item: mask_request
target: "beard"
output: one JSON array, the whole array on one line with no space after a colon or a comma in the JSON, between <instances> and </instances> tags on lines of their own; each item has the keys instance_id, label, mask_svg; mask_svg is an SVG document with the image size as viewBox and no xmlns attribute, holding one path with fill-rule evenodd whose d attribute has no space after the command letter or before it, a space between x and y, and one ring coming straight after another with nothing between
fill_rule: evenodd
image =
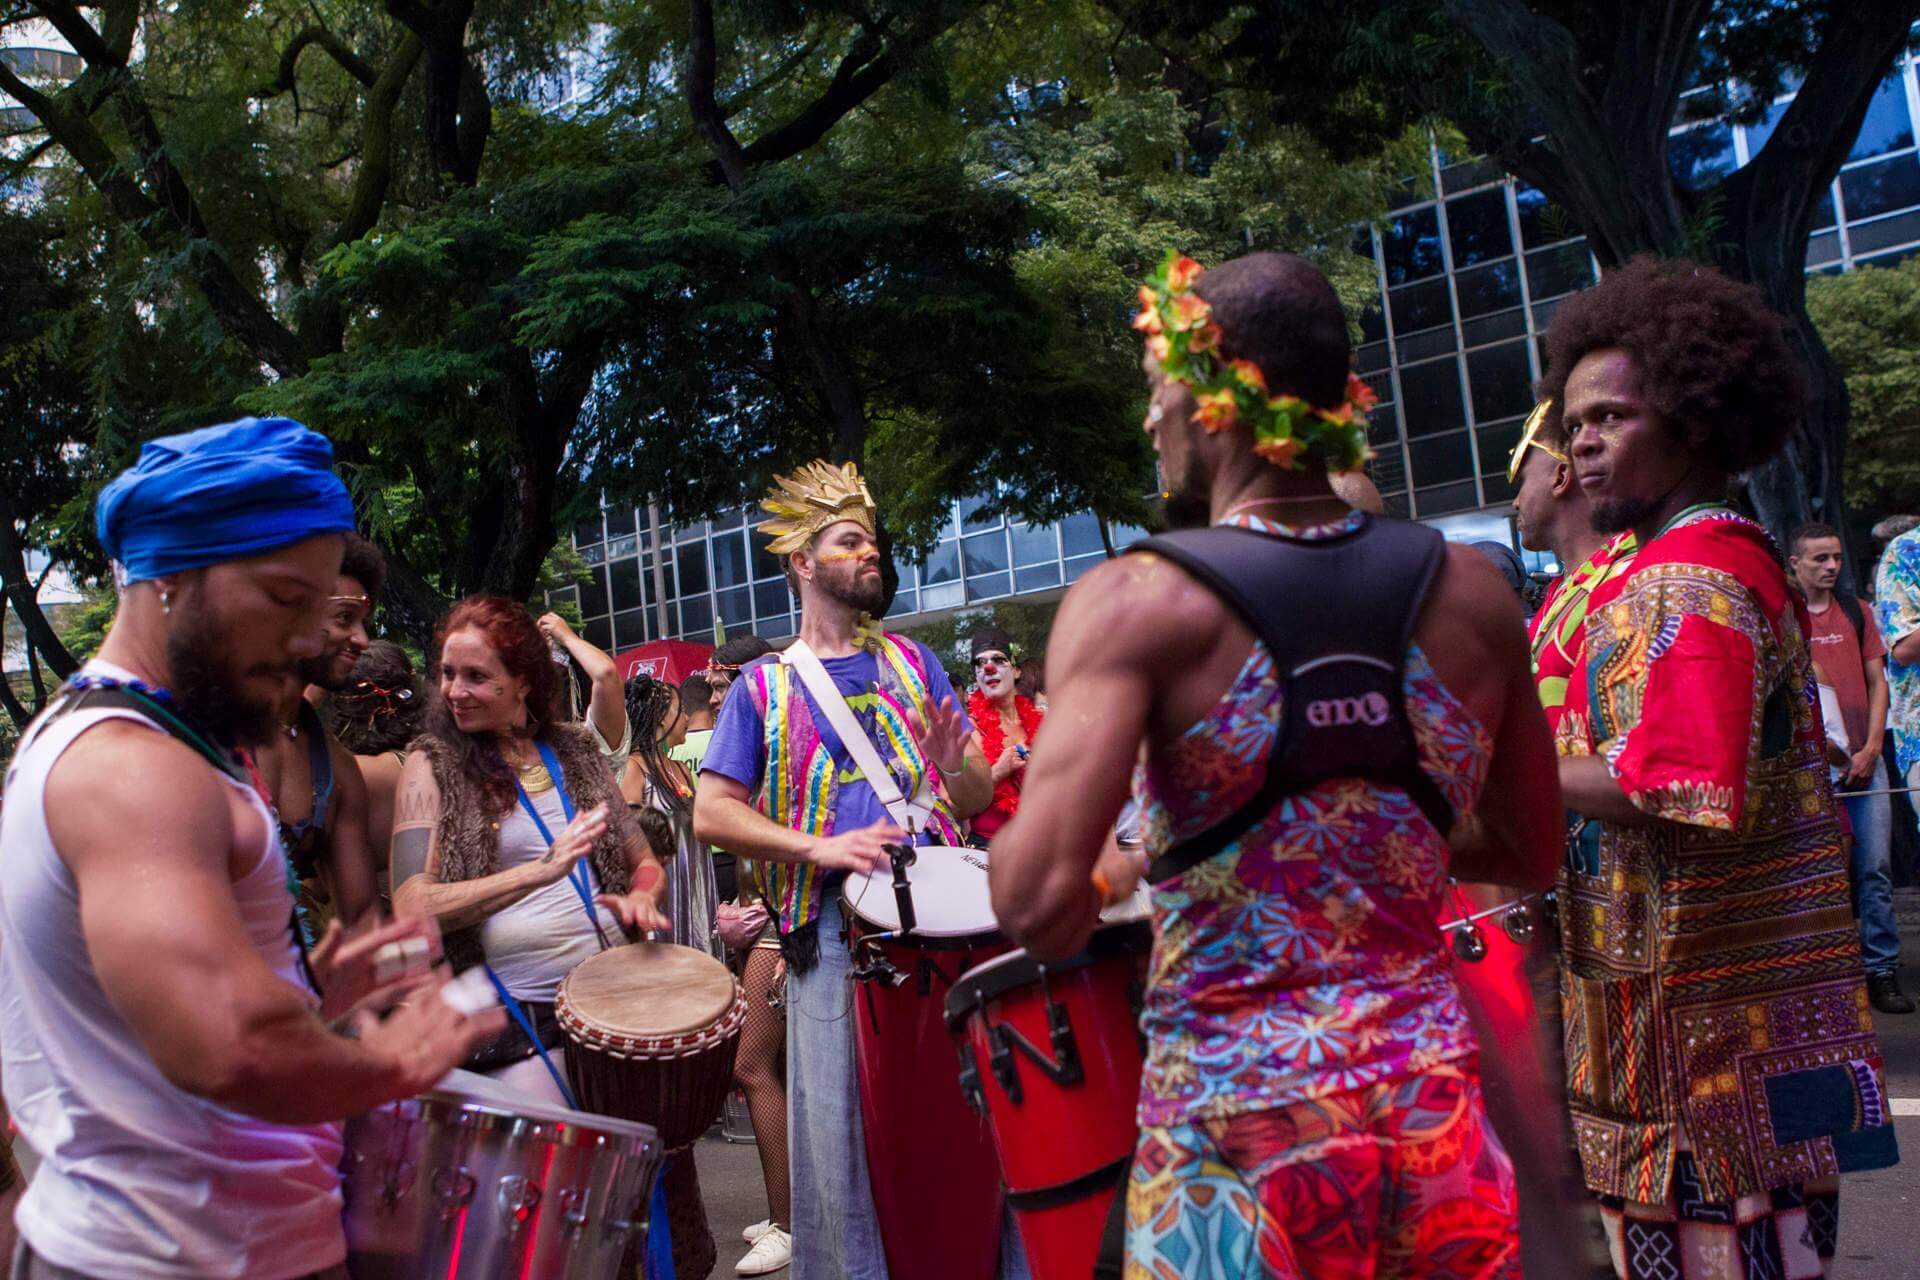
<instances>
[{"instance_id":1,"label":"beard","mask_svg":"<svg viewBox=\"0 0 1920 1280\"><path fill-rule=\"evenodd\" d=\"M1598 501L1591 504L1590 519L1595 532L1611 535L1630 529L1654 517L1665 501L1665 495L1658 498L1637 497Z\"/></svg>"},{"instance_id":2,"label":"beard","mask_svg":"<svg viewBox=\"0 0 1920 1280\"><path fill-rule=\"evenodd\" d=\"M340 692L351 680L351 669L342 677L336 679L333 668L341 654L332 653L301 660L295 666L298 677L306 683L330 692Z\"/></svg>"},{"instance_id":3,"label":"beard","mask_svg":"<svg viewBox=\"0 0 1920 1280\"><path fill-rule=\"evenodd\" d=\"M174 693L184 718L215 741L230 746L253 747L270 741L276 725L273 704L249 700L240 689L235 661L224 634L194 591L184 596L176 609L177 620L167 636L166 649Z\"/></svg>"},{"instance_id":4,"label":"beard","mask_svg":"<svg viewBox=\"0 0 1920 1280\"><path fill-rule=\"evenodd\" d=\"M884 578L878 574L870 579L866 578L861 567L854 565L844 580L835 565L836 573L816 573L816 584L827 597L845 605L869 614L878 615L885 600Z\"/></svg>"},{"instance_id":5,"label":"beard","mask_svg":"<svg viewBox=\"0 0 1920 1280\"><path fill-rule=\"evenodd\" d=\"M1211 522L1212 505L1210 495L1192 483L1190 477L1171 485L1163 501L1164 520L1169 529L1181 529L1205 527Z\"/></svg>"}]
</instances>

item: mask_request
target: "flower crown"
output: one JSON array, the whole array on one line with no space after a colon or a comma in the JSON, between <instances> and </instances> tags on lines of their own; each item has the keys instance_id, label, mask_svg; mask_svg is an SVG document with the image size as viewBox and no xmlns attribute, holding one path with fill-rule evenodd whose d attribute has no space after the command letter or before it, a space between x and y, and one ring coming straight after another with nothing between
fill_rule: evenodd
<instances>
[{"instance_id":1,"label":"flower crown","mask_svg":"<svg viewBox=\"0 0 1920 1280\"><path fill-rule=\"evenodd\" d=\"M1253 432L1255 453L1282 468L1299 469L1301 456L1311 451L1321 456L1330 472L1360 470L1374 455L1366 440L1366 412L1378 402L1375 394L1359 376L1349 373L1346 400L1334 409L1319 409L1293 395L1270 396L1261 369L1249 359L1223 359L1220 349L1222 334L1207 302L1192 291L1204 269L1192 259L1170 250L1165 261L1138 293L1141 308L1132 325L1147 335L1147 346L1165 376L1188 386L1198 406L1191 419L1212 434L1246 423Z\"/></svg>"}]
</instances>

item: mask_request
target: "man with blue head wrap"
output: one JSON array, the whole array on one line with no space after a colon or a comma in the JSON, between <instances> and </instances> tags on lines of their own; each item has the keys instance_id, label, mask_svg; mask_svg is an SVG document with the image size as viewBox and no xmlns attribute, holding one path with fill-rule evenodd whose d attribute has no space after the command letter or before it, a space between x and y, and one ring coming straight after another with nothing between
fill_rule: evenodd
<instances>
[{"instance_id":1,"label":"man with blue head wrap","mask_svg":"<svg viewBox=\"0 0 1920 1280\"><path fill-rule=\"evenodd\" d=\"M26 734L9 770L0 826L0 1030L7 1103L41 1164L17 1215L24 1242L15 1277L225 1277L273 1280L344 1273L338 1120L429 1087L502 1024L497 1010L468 1017L424 986L380 1020L361 998L396 1001L374 958L428 950L431 932L416 923L374 930L347 944L333 932L307 958L295 937L288 871L270 813L233 754L272 732L274 704L303 661L322 654L324 611L335 592L353 511L325 438L285 419L250 419L155 441L101 494L96 528L123 581L118 614L100 650Z\"/></svg>"}]
</instances>

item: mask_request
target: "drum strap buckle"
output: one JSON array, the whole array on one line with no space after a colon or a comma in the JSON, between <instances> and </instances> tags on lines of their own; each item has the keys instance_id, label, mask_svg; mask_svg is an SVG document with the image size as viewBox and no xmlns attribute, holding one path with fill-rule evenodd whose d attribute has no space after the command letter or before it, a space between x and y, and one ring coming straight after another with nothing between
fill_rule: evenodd
<instances>
[{"instance_id":1,"label":"drum strap buckle","mask_svg":"<svg viewBox=\"0 0 1920 1280\"><path fill-rule=\"evenodd\" d=\"M1016 1050L1028 1058L1053 1082L1062 1086L1077 1085L1084 1080L1084 1072L1067 1007L1052 1000L1046 970L1042 966L1040 980L1047 1018L1052 1058L1011 1026L997 1023L989 1028L989 1068L1010 1099L1017 1104L1023 1101L1023 1092L1014 1058Z\"/></svg>"}]
</instances>

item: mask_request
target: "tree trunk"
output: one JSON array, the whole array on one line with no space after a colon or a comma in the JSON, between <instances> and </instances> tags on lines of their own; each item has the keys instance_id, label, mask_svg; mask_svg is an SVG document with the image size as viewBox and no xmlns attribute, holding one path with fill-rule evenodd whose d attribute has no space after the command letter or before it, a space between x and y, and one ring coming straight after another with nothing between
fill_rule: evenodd
<instances>
[{"instance_id":1,"label":"tree trunk","mask_svg":"<svg viewBox=\"0 0 1920 1280\"><path fill-rule=\"evenodd\" d=\"M20 620L27 645L29 665L36 651L59 678L64 679L75 671L78 666L39 607L36 588L25 568L24 551L16 526L10 496L0 491L0 581L6 600Z\"/></svg>"}]
</instances>

